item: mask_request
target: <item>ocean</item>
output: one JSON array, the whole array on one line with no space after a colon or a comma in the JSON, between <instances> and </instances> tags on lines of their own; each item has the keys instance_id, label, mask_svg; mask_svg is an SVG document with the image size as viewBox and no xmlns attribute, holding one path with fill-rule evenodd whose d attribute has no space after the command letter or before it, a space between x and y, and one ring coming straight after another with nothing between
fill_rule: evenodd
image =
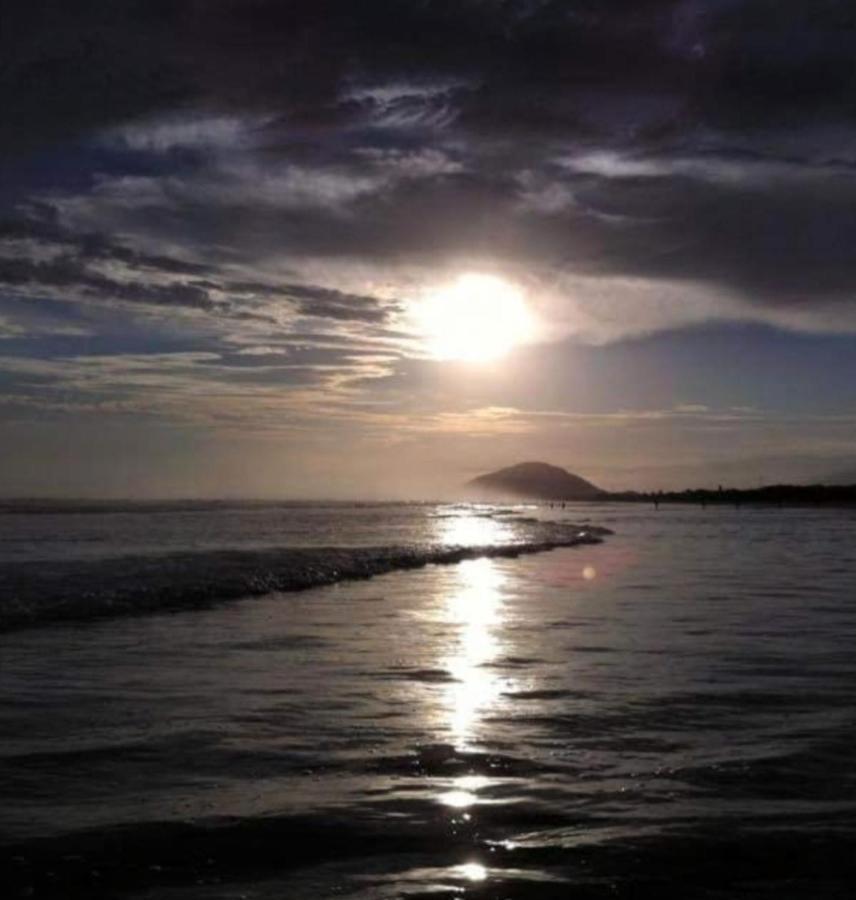
<instances>
[{"instance_id":1,"label":"ocean","mask_svg":"<svg viewBox=\"0 0 856 900\"><path fill-rule=\"evenodd\" d=\"M31 503L0 506L0 879L8 896L66 898L359 898L841 898L854 895L856 824L856 511L593 504L560 507L447 504Z\"/></svg>"}]
</instances>

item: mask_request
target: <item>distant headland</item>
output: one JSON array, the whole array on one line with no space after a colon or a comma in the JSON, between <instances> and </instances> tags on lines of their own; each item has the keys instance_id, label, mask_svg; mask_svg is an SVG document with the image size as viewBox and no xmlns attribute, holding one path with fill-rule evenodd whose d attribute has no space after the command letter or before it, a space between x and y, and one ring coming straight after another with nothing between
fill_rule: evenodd
<instances>
[{"instance_id":1,"label":"distant headland","mask_svg":"<svg viewBox=\"0 0 856 900\"><path fill-rule=\"evenodd\" d=\"M715 489L690 489L682 491L635 491L613 492L605 491L587 480L560 467L542 462L525 462L479 476L465 484L468 495L483 499L526 499L552 502L579 501L598 501L659 504L725 505L810 506L856 506L856 484L842 485L797 485L781 484L749 489L735 489L721 486Z\"/></svg>"},{"instance_id":2,"label":"distant headland","mask_svg":"<svg viewBox=\"0 0 856 900\"><path fill-rule=\"evenodd\" d=\"M524 462L480 476L470 481L466 486L471 493L489 497L507 497L553 501L574 501L599 499L606 496L605 492L590 482L559 467L542 462Z\"/></svg>"}]
</instances>

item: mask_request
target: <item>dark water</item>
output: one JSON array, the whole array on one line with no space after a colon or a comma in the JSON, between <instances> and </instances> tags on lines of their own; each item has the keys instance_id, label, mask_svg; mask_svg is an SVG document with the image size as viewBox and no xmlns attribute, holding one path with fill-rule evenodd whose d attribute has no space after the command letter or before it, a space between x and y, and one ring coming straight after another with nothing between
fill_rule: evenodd
<instances>
[{"instance_id":1,"label":"dark water","mask_svg":"<svg viewBox=\"0 0 856 900\"><path fill-rule=\"evenodd\" d=\"M606 897L853 897L856 883L856 777L852 763L856 741L856 515L847 511L782 511L591 506L565 512L615 529L604 542L514 558L481 558L185 611L33 627L0 635L0 872L12 896L185 898ZM409 506L410 546L445 546L486 546L524 538L519 521ZM48 568L69 557L58 541L43 561ZM187 551L185 544L164 542L145 552ZM26 560L7 560L6 567L37 560L33 533Z\"/></svg>"},{"instance_id":2,"label":"dark water","mask_svg":"<svg viewBox=\"0 0 856 900\"><path fill-rule=\"evenodd\" d=\"M608 529L551 518L533 506L406 504L269 504L257 503L69 504L56 508L35 502L0 503L0 631L60 621L82 621L167 610L195 609L225 601L277 592L289 592L433 564L449 564L467 559L509 557L598 541Z\"/></svg>"}]
</instances>

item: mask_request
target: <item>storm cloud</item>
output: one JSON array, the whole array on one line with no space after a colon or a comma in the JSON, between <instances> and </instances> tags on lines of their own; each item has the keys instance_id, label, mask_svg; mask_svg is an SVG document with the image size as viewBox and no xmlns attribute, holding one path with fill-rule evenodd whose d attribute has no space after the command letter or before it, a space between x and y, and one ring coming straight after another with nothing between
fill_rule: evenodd
<instances>
[{"instance_id":1,"label":"storm cloud","mask_svg":"<svg viewBox=\"0 0 856 900\"><path fill-rule=\"evenodd\" d=\"M355 258L381 268L473 257L488 264L500 260L547 280L557 271L719 284L752 307L849 303L854 272L848 248L854 234L852 149L856 63L856 15L849 4L721 0L566 2L543 0L424 0L310 3L263 0L157 3L122 1L112 4L9 4L1 81L7 166L27 171L8 193L10 203L40 202L79 235L72 240L135 269L202 277L220 262L252 266L275 255L298 273L306 258ZM348 319L346 294L365 295L358 285L334 280L319 289L340 292L327 311ZM172 289L177 304L205 306L204 289L185 283ZM62 141L76 156L76 177L51 164ZM123 233L126 243L112 246L97 232ZM55 282L63 276L55 262L41 274ZM155 250L170 242L173 255ZM47 158L42 172L33 156Z\"/></svg>"}]
</instances>

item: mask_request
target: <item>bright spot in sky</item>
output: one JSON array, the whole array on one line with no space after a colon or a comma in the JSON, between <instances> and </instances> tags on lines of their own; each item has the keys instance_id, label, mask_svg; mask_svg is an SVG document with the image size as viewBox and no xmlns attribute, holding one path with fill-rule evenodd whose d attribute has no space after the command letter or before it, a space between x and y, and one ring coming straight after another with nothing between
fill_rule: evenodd
<instances>
[{"instance_id":1,"label":"bright spot in sky","mask_svg":"<svg viewBox=\"0 0 856 900\"><path fill-rule=\"evenodd\" d=\"M597 578L597 570L592 566L589 565L584 567L582 572L584 580L591 581Z\"/></svg>"},{"instance_id":2,"label":"bright spot in sky","mask_svg":"<svg viewBox=\"0 0 856 900\"><path fill-rule=\"evenodd\" d=\"M510 283L497 276L471 273L462 275L451 284L427 295L420 303L416 311L419 326L431 354L437 359L473 362L488 362L502 357L515 347L531 338L534 330L533 318L520 290Z\"/></svg>"}]
</instances>

